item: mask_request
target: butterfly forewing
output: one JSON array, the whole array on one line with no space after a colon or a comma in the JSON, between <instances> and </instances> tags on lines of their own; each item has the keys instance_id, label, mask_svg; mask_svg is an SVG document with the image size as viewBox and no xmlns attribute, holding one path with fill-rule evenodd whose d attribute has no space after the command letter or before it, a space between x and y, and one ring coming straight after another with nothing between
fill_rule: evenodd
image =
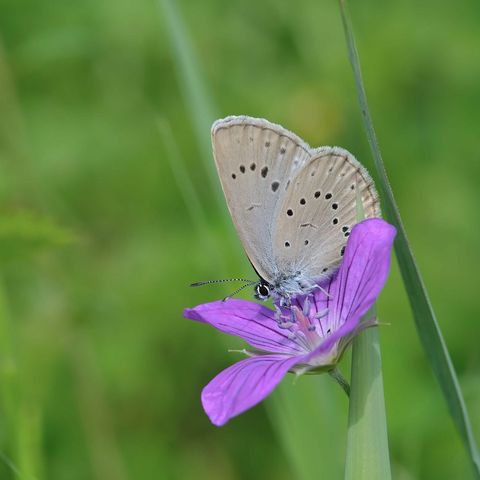
<instances>
[{"instance_id":1,"label":"butterfly forewing","mask_svg":"<svg viewBox=\"0 0 480 480\"><path fill-rule=\"evenodd\" d=\"M305 279L312 280L328 276L335 270L342 258L343 250L352 227L357 221L357 196L362 200L365 218L380 216L379 202L373 183L368 173L348 151L335 147L323 147L312 152L312 158L297 174L292 180L282 200L278 205L275 213L273 243L274 262L280 271L288 275L301 274Z\"/></svg>"},{"instance_id":2,"label":"butterfly forewing","mask_svg":"<svg viewBox=\"0 0 480 480\"><path fill-rule=\"evenodd\" d=\"M276 271L273 248L274 213L286 192L286 187L295 175L311 158L310 149L300 138L283 128L264 120L247 117L228 117L213 124L212 129L212 141L215 160L230 213L246 252L255 269L266 281L271 281Z\"/></svg>"}]
</instances>

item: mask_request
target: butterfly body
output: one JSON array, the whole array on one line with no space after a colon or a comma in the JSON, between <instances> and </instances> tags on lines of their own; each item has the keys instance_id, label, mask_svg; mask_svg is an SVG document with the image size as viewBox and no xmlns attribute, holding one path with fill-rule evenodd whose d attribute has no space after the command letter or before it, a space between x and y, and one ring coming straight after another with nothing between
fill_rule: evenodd
<instances>
[{"instance_id":1,"label":"butterfly body","mask_svg":"<svg viewBox=\"0 0 480 480\"><path fill-rule=\"evenodd\" d=\"M338 147L312 148L297 136L280 126L264 120L245 116L232 116L215 122L212 127L212 142L215 161L229 210L248 257L260 279L256 287L256 297L263 300L271 296L287 305L292 297L309 293L335 272L341 260L346 241L352 227L356 223L357 199L361 200L366 218L380 216L378 197L371 178L366 170L348 151Z\"/></svg>"},{"instance_id":2,"label":"butterfly body","mask_svg":"<svg viewBox=\"0 0 480 480\"><path fill-rule=\"evenodd\" d=\"M269 282L261 277L254 287L255 297L260 300L266 300L271 297L274 299L283 299L288 303L289 299L301 295L305 295L310 293L328 278L328 276L319 276L314 279L308 277L303 274L301 269L291 273L285 272L278 272Z\"/></svg>"}]
</instances>

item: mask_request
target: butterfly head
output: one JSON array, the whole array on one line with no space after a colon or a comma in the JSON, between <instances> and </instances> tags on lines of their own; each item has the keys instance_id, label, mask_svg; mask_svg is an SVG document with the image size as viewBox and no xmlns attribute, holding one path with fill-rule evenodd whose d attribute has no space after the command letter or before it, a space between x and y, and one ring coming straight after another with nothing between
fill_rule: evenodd
<instances>
[{"instance_id":1,"label":"butterfly head","mask_svg":"<svg viewBox=\"0 0 480 480\"><path fill-rule=\"evenodd\" d=\"M255 285L254 290L255 291L254 295L257 300L265 301L270 298L271 294L271 285L263 279L260 279L258 283Z\"/></svg>"}]
</instances>

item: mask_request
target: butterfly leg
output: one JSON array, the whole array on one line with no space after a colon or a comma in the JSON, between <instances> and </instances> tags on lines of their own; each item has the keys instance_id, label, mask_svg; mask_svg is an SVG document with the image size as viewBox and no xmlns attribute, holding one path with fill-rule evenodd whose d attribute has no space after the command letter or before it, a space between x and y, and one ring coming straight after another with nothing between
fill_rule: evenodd
<instances>
[{"instance_id":1,"label":"butterfly leg","mask_svg":"<svg viewBox=\"0 0 480 480\"><path fill-rule=\"evenodd\" d=\"M323 288L319 285L315 285L316 286L313 288L317 288L324 294L329 298L333 298L333 296Z\"/></svg>"},{"instance_id":2,"label":"butterfly leg","mask_svg":"<svg viewBox=\"0 0 480 480\"><path fill-rule=\"evenodd\" d=\"M295 313L292 307L292 300L290 296L281 296L279 300L279 306L275 304L275 311L276 309L275 318L281 328L289 328L296 324L297 322L296 318ZM290 315L289 316L283 313L282 308L288 311Z\"/></svg>"},{"instance_id":3,"label":"butterfly leg","mask_svg":"<svg viewBox=\"0 0 480 480\"><path fill-rule=\"evenodd\" d=\"M275 311L274 318L277 322L277 323L281 323L280 322L283 316L283 313L280 307L275 303L274 304Z\"/></svg>"},{"instance_id":4,"label":"butterfly leg","mask_svg":"<svg viewBox=\"0 0 480 480\"><path fill-rule=\"evenodd\" d=\"M291 308L291 300L290 296L281 296L280 299L280 307Z\"/></svg>"},{"instance_id":5,"label":"butterfly leg","mask_svg":"<svg viewBox=\"0 0 480 480\"><path fill-rule=\"evenodd\" d=\"M295 314L294 308L292 308L292 301L290 296L286 296L281 298L281 304L283 301L283 306L290 311L290 322L293 324L297 323L297 320Z\"/></svg>"}]
</instances>

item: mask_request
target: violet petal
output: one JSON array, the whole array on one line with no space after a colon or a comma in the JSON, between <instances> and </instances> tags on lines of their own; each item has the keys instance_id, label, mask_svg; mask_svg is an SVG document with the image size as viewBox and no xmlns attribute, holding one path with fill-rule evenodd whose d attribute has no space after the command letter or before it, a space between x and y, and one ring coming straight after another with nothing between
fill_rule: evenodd
<instances>
[{"instance_id":1,"label":"violet petal","mask_svg":"<svg viewBox=\"0 0 480 480\"><path fill-rule=\"evenodd\" d=\"M205 411L214 425L221 426L228 422L232 417L236 416L257 404L270 394L291 367L302 360L304 356L294 357L283 355L261 355L242 360L231 366L216 376L202 391L202 404Z\"/></svg>"},{"instance_id":2,"label":"violet petal","mask_svg":"<svg viewBox=\"0 0 480 480\"><path fill-rule=\"evenodd\" d=\"M332 334L310 354L309 358L327 351L341 338L351 333L357 326L361 318L374 303L385 283L389 272L391 252L396 231L394 227L381 219L376 218L365 220L354 226L348 240L343 260L338 272L333 279L322 287L331 295L327 298L323 292L316 292L316 308L320 310L325 307L329 309L328 316L321 320L324 330L331 329Z\"/></svg>"},{"instance_id":3,"label":"violet petal","mask_svg":"<svg viewBox=\"0 0 480 480\"><path fill-rule=\"evenodd\" d=\"M210 324L222 332L242 338L252 346L263 351L275 353L283 353L291 355L303 355L306 351L294 341L288 337L288 331L279 327L274 317L273 311L256 303L240 299L229 299L225 301L217 301L197 306L191 309L184 309L184 316L190 319Z\"/></svg>"}]
</instances>

